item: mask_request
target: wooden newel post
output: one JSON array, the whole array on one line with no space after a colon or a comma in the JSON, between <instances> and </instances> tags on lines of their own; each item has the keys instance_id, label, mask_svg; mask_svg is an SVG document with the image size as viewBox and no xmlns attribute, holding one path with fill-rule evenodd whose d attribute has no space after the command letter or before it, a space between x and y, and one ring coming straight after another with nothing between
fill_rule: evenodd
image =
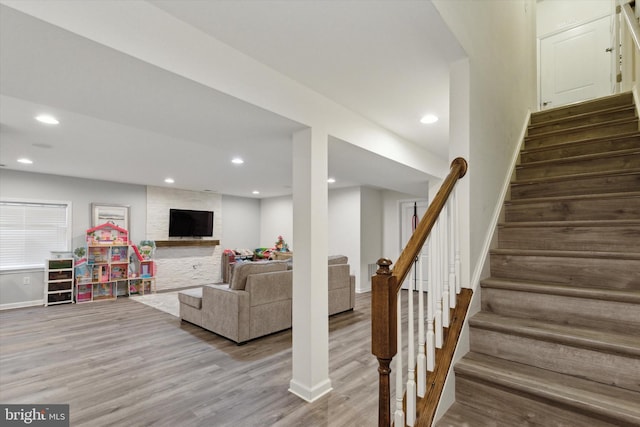
<instances>
[{"instance_id":1,"label":"wooden newel post","mask_svg":"<svg viewBox=\"0 0 640 427\"><path fill-rule=\"evenodd\" d=\"M391 419L390 412L390 364L397 351L397 308L396 304L397 298L396 279L392 274L390 268L392 261L386 258L382 258L377 261L378 269L372 279L372 300L371 304L372 314L372 353L377 357L379 365L379 412L378 425L388 427Z\"/></svg>"}]
</instances>

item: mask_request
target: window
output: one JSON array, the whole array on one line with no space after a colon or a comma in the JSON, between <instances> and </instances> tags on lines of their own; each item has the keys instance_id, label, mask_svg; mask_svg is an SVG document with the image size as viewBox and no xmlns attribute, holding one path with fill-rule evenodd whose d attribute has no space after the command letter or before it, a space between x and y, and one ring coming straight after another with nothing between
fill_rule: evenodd
<instances>
[{"instance_id":1,"label":"window","mask_svg":"<svg viewBox=\"0 0 640 427\"><path fill-rule=\"evenodd\" d=\"M68 251L70 247L70 235L71 229L70 212L71 204L64 202L46 202L0 201L0 270L22 269L43 267L45 259L50 258L50 251Z\"/></svg>"}]
</instances>

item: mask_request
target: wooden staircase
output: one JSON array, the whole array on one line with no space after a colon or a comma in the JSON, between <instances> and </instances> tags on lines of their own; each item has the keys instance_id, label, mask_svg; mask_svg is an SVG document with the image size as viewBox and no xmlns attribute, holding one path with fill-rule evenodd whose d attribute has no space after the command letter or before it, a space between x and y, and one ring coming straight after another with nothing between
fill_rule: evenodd
<instances>
[{"instance_id":1,"label":"wooden staircase","mask_svg":"<svg viewBox=\"0 0 640 427\"><path fill-rule=\"evenodd\" d=\"M497 248L490 253L491 277L481 282L482 310L469 320L471 352L455 365L456 381L456 402L436 426L640 426L640 133L632 95L627 93L533 114L516 174L497 234Z\"/></svg>"}]
</instances>

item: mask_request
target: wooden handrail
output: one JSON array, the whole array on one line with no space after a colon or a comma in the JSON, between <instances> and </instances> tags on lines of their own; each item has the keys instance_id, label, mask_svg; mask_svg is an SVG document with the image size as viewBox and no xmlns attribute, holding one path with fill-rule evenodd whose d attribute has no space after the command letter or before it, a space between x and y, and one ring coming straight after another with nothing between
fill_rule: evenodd
<instances>
[{"instance_id":1,"label":"wooden handrail","mask_svg":"<svg viewBox=\"0 0 640 427\"><path fill-rule=\"evenodd\" d=\"M400 287L410 270L416 257L419 253L436 221L448 199L456 183L460 178L464 177L467 171L467 163L465 159L459 157L453 160L449 173L429 207L400 255L392 272L393 276L397 278L397 286L396 293L399 291Z\"/></svg>"},{"instance_id":2,"label":"wooden handrail","mask_svg":"<svg viewBox=\"0 0 640 427\"><path fill-rule=\"evenodd\" d=\"M389 386L390 364L397 351L397 295L402 284L405 279L456 184L459 179L465 176L468 166L466 160L460 157L453 160L451 164L450 171L432 202L399 257L393 270L389 269L393 261L382 257L377 263L379 267L372 279L372 353L377 357L379 365L379 426L389 426L390 420L390 390Z\"/></svg>"}]
</instances>

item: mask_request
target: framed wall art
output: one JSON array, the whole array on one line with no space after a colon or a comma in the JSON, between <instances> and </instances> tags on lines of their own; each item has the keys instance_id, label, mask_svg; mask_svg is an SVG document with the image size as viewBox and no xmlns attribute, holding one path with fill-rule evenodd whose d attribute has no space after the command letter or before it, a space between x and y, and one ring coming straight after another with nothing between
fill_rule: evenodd
<instances>
[{"instance_id":1,"label":"framed wall art","mask_svg":"<svg viewBox=\"0 0 640 427\"><path fill-rule=\"evenodd\" d=\"M130 207L127 205L123 205L100 203L91 203L91 225L92 227L109 222L127 230L130 231L129 221Z\"/></svg>"}]
</instances>

